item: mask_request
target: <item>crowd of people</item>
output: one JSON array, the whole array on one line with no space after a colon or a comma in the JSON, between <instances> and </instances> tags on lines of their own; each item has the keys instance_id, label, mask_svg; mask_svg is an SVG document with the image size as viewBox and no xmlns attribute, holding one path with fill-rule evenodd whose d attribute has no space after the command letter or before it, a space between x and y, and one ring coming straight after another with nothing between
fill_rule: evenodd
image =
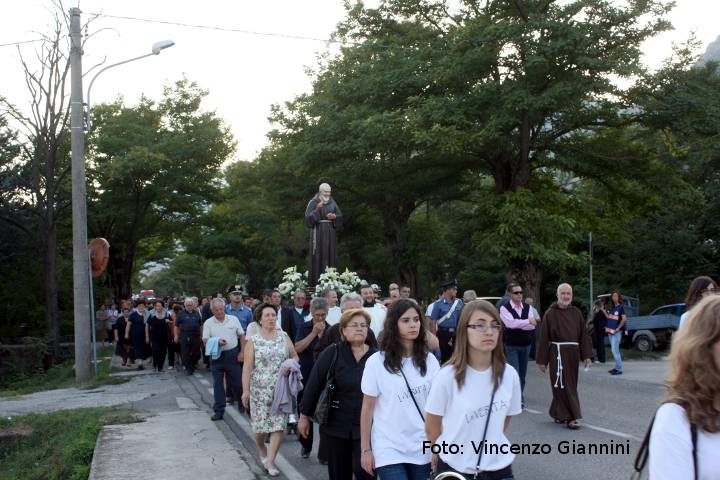
<instances>
[{"instance_id":1,"label":"crowd of people","mask_svg":"<svg viewBox=\"0 0 720 480\"><path fill-rule=\"evenodd\" d=\"M422 309L407 287L391 283L387 298L381 300L374 285L363 285L359 293L345 293L340 299L332 289L313 297L298 289L286 306L277 290L265 290L257 301L236 286L211 298L122 302L119 311L100 314L112 327L108 340L114 340L124 365L143 367L143 360L152 357L154 369L162 370L166 360L171 370L179 353L182 368L191 376L202 359L212 372L214 396L212 420L222 419L228 404L237 403L238 410L249 415L263 469L272 477L280 474L275 461L286 432L297 431L301 458L308 458L318 436L317 461L327 465L330 480L368 480L376 476L386 480L425 480L434 472L454 471L470 479L512 479L514 454L505 449L511 443L505 434L512 417L521 414L528 363L533 356L541 372L548 372L552 398L548 413L554 422L572 430L580 429L581 410L578 392L579 365L605 361L605 337L609 337L615 364L611 375L623 374L620 345L627 320L620 291L613 292L609 308L596 303L589 321L573 303L573 288L565 282L557 287L556 300L541 316L518 283L509 283L504 297L494 305L467 291L460 300L456 282L445 283L437 300ZM720 463L714 453L720 442L720 299L715 282L708 277L698 277L689 288L687 312L673 342L668 400L659 410L645 446L649 455L652 478L713 478L720 473ZM439 445L468 445L493 445L494 452L463 450L434 449ZM314 434L313 424L319 424L319 435Z\"/></svg>"}]
</instances>

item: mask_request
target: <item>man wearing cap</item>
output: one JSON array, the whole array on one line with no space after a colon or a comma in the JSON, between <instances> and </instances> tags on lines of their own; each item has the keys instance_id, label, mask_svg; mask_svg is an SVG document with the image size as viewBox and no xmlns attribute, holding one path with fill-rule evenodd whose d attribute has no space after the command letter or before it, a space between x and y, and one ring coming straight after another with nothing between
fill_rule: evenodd
<instances>
[{"instance_id":1,"label":"man wearing cap","mask_svg":"<svg viewBox=\"0 0 720 480\"><path fill-rule=\"evenodd\" d=\"M310 259L309 280L310 286L316 286L319 277L328 266L337 267L337 246L335 230L342 225L342 214L337 204L331 196L331 188L329 184L322 183L317 194L311 199L306 208L305 215L306 226L311 229L310 234Z\"/></svg>"},{"instance_id":2,"label":"man wearing cap","mask_svg":"<svg viewBox=\"0 0 720 480\"><path fill-rule=\"evenodd\" d=\"M252 310L243 304L243 293L241 285L233 285L228 290L228 299L229 303L225 305L225 310L226 314L234 316L239 320L244 332L248 326L253 320Z\"/></svg>"},{"instance_id":3,"label":"man wearing cap","mask_svg":"<svg viewBox=\"0 0 720 480\"><path fill-rule=\"evenodd\" d=\"M252 310L246 306L243 301L243 294L241 285L233 285L228 290L228 297L229 303L225 304L225 313L229 316L237 318L244 333L248 326L253 320ZM229 404L235 399L240 399L242 395L242 382L238 382L226 381L226 397ZM241 356L239 360L240 380L242 379L242 364L243 360ZM242 405L238 403L239 410L242 410ZM233 391L234 388L237 392Z\"/></svg>"},{"instance_id":4,"label":"man wearing cap","mask_svg":"<svg viewBox=\"0 0 720 480\"><path fill-rule=\"evenodd\" d=\"M440 343L441 357L441 363L445 362L449 359L453 352L453 341L459 317L464 305L460 299L456 298L458 289L457 281L451 281L442 285L443 295L433 305L431 317L431 330L435 331Z\"/></svg>"}]
</instances>

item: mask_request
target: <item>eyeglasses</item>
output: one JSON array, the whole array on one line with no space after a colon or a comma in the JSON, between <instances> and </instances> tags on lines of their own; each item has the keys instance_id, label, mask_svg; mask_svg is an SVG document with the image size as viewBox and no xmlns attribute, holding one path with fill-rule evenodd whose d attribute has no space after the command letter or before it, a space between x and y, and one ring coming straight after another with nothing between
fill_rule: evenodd
<instances>
[{"instance_id":1,"label":"eyeglasses","mask_svg":"<svg viewBox=\"0 0 720 480\"><path fill-rule=\"evenodd\" d=\"M498 332L502 329L501 325L497 323L492 323L490 324L468 324L467 327L468 329L477 331L481 333L487 332L489 328L493 333Z\"/></svg>"},{"instance_id":2,"label":"eyeglasses","mask_svg":"<svg viewBox=\"0 0 720 480\"><path fill-rule=\"evenodd\" d=\"M519 291L513 291L512 294L521 294L524 292L521 290Z\"/></svg>"},{"instance_id":3,"label":"eyeglasses","mask_svg":"<svg viewBox=\"0 0 720 480\"><path fill-rule=\"evenodd\" d=\"M361 329L365 329L369 327L368 326L366 323L354 323L353 324L349 324L348 323L347 328Z\"/></svg>"}]
</instances>

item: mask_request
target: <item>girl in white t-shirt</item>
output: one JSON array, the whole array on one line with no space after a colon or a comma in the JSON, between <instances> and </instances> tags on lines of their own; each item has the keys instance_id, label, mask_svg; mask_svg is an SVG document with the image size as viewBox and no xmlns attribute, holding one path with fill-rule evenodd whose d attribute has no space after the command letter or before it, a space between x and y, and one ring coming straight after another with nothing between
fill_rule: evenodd
<instances>
[{"instance_id":1,"label":"girl in white t-shirt","mask_svg":"<svg viewBox=\"0 0 720 480\"><path fill-rule=\"evenodd\" d=\"M476 300L464 305L457 327L454 354L435 377L425 406L427 439L441 452L432 458L433 470L437 472L454 471L462 474L467 478L472 478L478 470L486 474L477 478L514 479L511 467L515 455L509 452L510 443L504 433L510 422L510 417L521 413L521 391L518 373L506 363L502 342L502 326L497 309L487 301Z\"/></svg>"},{"instance_id":2,"label":"girl in white t-shirt","mask_svg":"<svg viewBox=\"0 0 720 480\"><path fill-rule=\"evenodd\" d=\"M668 392L667 402L657 411L650 435L649 452L649 476L652 480L697 479L720 479L720 378L720 297L715 295L703 299L695 305L687 322L674 336L670 358L671 372L667 380ZM695 428L696 433L694 442L691 425Z\"/></svg>"},{"instance_id":3,"label":"girl in white t-shirt","mask_svg":"<svg viewBox=\"0 0 720 480\"><path fill-rule=\"evenodd\" d=\"M428 350L425 341L425 324L422 313L416 302L408 299L398 299L392 305L386 315L381 338L380 351L372 355L367 361L363 374L361 387L364 394L360 420L361 432L361 464L364 470L372 475L376 473L383 480L426 480L430 473L431 451L423 451L423 445L426 440L423 411L432 379L439 369L438 361Z\"/></svg>"}]
</instances>

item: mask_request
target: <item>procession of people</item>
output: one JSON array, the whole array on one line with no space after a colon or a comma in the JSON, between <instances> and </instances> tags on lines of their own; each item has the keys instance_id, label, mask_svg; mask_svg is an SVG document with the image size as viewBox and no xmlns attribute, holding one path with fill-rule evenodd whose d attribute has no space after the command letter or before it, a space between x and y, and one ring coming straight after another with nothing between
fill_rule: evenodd
<instances>
[{"instance_id":1,"label":"procession of people","mask_svg":"<svg viewBox=\"0 0 720 480\"><path fill-rule=\"evenodd\" d=\"M470 480L515 479L513 441L507 435L508 425L525 410L525 384L531 357L548 380L552 398L547 412L554 423L570 430L582 429L579 387L580 366L605 361L605 338L609 340L614 362L610 375L624 374L620 347L628 322L623 295L616 289L609 297L610 304L596 303L587 318L574 302L572 285L558 284L554 300L541 316L521 283L512 281L505 288L505 295L494 305L468 289L459 299L455 280L441 284L438 297L424 305L413 298L410 286L390 282L385 299L380 297L380 287L366 282L339 297L334 288L297 289L283 296L278 289L265 289L256 301L239 284L199 302L195 296L169 302L158 299L121 302L121 312L101 314L102 319L113 318L114 338L124 365L144 368L144 361L151 356L155 370L162 371L167 357L171 369L178 350L185 373L192 376L202 358L212 373L214 395L212 421L220 421L230 404L248 416L262 467L270 477L280 476L276 457L287 433L296 432L301 459L309 459L318 436L317 461L326 466L329 480L422 480L449 471ZM720 373L720 307L714 280L699 276L689 288L686 313L672 354L673 366L667 403L658 410L655 427L650 426L644 447L656 478L716 478L720 464L708 458L712 446L720 446L720 420L718 416ZM307 206L305 219L310 231L310 272L316 282L323 268L337 261L336 229L343 218L325 183ZM680 440L679 449L669 451L667 443ZM667 464L667 458L678 458L676 464Z\"/></svg>"}]
</instances>

